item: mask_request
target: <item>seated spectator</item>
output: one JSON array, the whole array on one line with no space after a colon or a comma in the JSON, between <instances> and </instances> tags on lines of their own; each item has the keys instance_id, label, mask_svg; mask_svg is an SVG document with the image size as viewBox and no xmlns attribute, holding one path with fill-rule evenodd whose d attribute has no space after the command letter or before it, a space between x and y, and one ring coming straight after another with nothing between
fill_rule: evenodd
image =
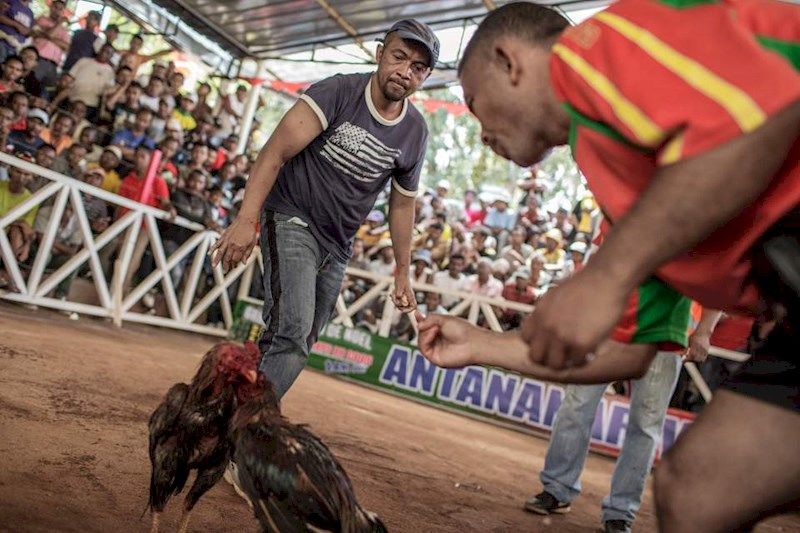
<instances>
[{"instance_id":1,"label":"seated spectator","mask_svg":"<svg viewBox=\"0 0 800 533\"><path fill-rule=\"evenodd\" d=\"M521 266L526 265L530 257L534 252L533 247L525 243L526 235L526 231L521 227L516 227L511 232L508 245L501 250L500 257L508 261L513 271Z\"/></svg>"},{"instance_id":2,"label":"seated spectator","mask_svg":"<svg viewBox=\"0 0 800 533\"><path fill-rule=\"evenodd\" d=\"M172 113L167 100L162 98L159 102L158 110L152 119L150 128L148 130L148 136L158 142L162 140L166 137L167 129L183 131L178 120L173 118Z\"/></svg>"},{"instance_id":3,"label":"seated spectator","mask_svg":"<svg viewBox=\"0 0 800 533\"><path fill-rule=\"evenodd\" d=\"M171 191L178 189L179 171L173 160L180 146L178 140L170 137L166 137L159 143L158 148L162 153L162 157L159 171L162 177L167 183Z\"/></svg>"},{"instance_id":4,"label":"seated spectator","mask_svg":"<svg viewBox=\"0 0 800 533\"><path fill-rule=\"evenodd\" d=\"M16 220L6 227L6 231L14 256L19 263L28 260L31 245L35 235L33 227L39 206L34 206L28 211L20 215ZM15 207L27 200L32 194L26 187L32 180L33 174L16 167L9 167L9 180L0 182L0 217L4 216ZM31 162L32 158L29 154L20 152L14 155L19 158ZM8 280L4 278L1 283L7 286Z\"/></svg>"},{"instance_id":5,"label":"seated spectator","mask_svg":"<svg viewBox=\"0 0 800 533\"><path fill-rule=\"evenodd\" d=\"M484 227L479 227L474 230L472 236L472 244L475 251L480 257L494 258L496 255L496 246L497 246L495 238L491 236L491 230Z\"/></svg>"},{"instance_id":6,"label":"seated spectator","mask_svg":"<svg viewBox=\"0 0 800 533\"><path fill-rule=\"evenodd\" d=\"M430 251L425 249L419 249L412 256L412 267L411 280L416 282L429 284L432 282L433 270L433 264Z\"/></svg>"},{"instance_id":7,"label":"seated spectator","mask_svg":"<svg viewBox=\"0 0 800 533\"><path fill-rule=\"evenodd\" d=\"M40 57L38 64L35 70L36 76L45 86L54 86L57 80L58 70L64 59L64 51L70 47L70 36L66 23L68 19L65 15L65 2L61 0L54 0L50 2L50 11L48 16L41 16L37 18L31 33L31 37Z\"/></svg>"},{"instance_id":8,"label":"seated spectator","mask_svg":"<svg viewBox=\"0 0 800 533\"><path fill-rule=\"evenodd\" d=\"M192 149L190 155L190 159L184 167L180 169L180 177L179 186L180 188L180 183L185 182L191 172L195 170L201 170L206 172L206 166L209 156L209 147L206 145L195 145ZM223 191L225 190L223 186Z\"/></svg>"},{"instance_id":9,"label":"seated spectator","mask_svg":"<svg viewBox=\"0 0 800 533\"><path fill-rule=\"evenodd\" d=\"M367 249L371 248L389 237L388 224L385 223L385 216L380 210L372 210L367 216L364 223L358 230L356 234L356 238L360 239Z\"/></svg>"},{"instance_id":10,"label":"seated spectator","mask_svg":"<svg viewBox=\"0 0 800 533\"><path fill-rule=\"evenodd\" d=\"M506 259L502 258L496 258L492 263L492 273L494 277L503 283L505 283L509 277L512 272L511 264Z\"/></svg>"},{"instance_id":11,"label":"seated spectator","mask_svg":"<svg viewBox=\"0 0 800 533\"><path fill-rule=\"evenodd\" d=\"M10 107L4 106L0 106L0 150L7 151L8 143L8 136L10 133L15 117L14 112Z\"/></svg>"},{"instance_id":12,"label":"seated spectator","mask_svg":"<svg viewBox=\"0 0 800 533\"><path fill-rule=\"evenodd\" d=\"M69 72L62 72L55 87L51 88L45 88L45 98L49 103L47 109L49 113L53 113L58 109L65 109L70 101L69 99L73 85L75 80Z\"/></svg>"},{"instance_id":13,"label":"seated spectator","mask_svg":"<svg viewBox=\"0 0 800 533\"><path fill-rule=\"evenodd\" d=\"M500 247L504 245L510 231L514 228L517 218L515 212L509 208L509 202L507 198L498 198L493 202L493 207L488 210L484 223L485 227L489 228L493 235L497 240Z\"/></svg>"},{"instance_id":14,"label":"seated spectator","mask_svg":"<svg viewBox=\"0 0 800 533\"><path fill-rule=\"evenodd\" d=\"M70 147L74 142L71 135L71 131L75 124L74 118L69 114L61 112L52 121L52 126L49 128L44 128L39 135L44 142L54 146L56 150L56 154L60 154L66 149Z\"/></svg>"},{"instance_id":15,"label":"seated spectator","mask_svg":"<svg viewBox=\"0 0 800 533\"><path fill-rule=\"evenodd\" d=\"M142 87L136 82L132 82L125 87L121 98L115 94L107 98L105 104L106 110L109 114L110 125L113 131L119 131L128 127L134 123L136 114L140 108L140 98L142 94Z\"/></svg>"},{"instance_id":16,"label":"seated spectator","mask_svg":"<svg viewBox=\"0 0 800 533\"><path fill-rule=\"evenodd\" d=\"M54 171L76 179L80 179L84 172L86 165L85 159L89 150L84 146L76 143L72 145L63 153L54 158L52 168Z\"/></svg>"},{"instance_id":17,"label":"seated spectator","mask_svg":"<svg viewBox=\"0 0 800 533\"><path fill-rule=\"evenodd\" d=\"M236 192L241 186L237 187L236 179L236 167L231 161L222 166L212 180L213 184L221 188L224 194L223 204L226 208L230 208L232 203L233 198Z\"/></svg>"},{"instance_id":18,"label":"seated spectator","mask_svg":"<svg viewBox=\"0 0 800 533\"><path fill-rule=\"evenodd\" d=\"M83 239L79 228L78 219L74 212L72 204L68 202L65 206L50 249L50 256L46 264L47 269L54 271L61 267L78 252ZM34 227L37 243L41 242L49 226L53 208L52 204L39 208ZM63 281L58 284L54 291L54 298L65 300L72 282L78 271L74 269ZM30 257L37 255L35 250Z\"/></svg>"},{"instance_id":19,"label":"seated spectator","mask_svg":"<svg viewBox=\"0 0 800 533\"><path fill-rule=\"evenodd\" d=\"M208 98L211 92L211 87L208 83L202 82L197 86L197 103L192 113L195 119L198 123L206 119L206 117L213 117L213 110L208 102Z\"/></svg>"},{"instance_id":20,"label":"seated spectator","mask_svg":"<svg viewBox=\"0 0 800 533\"><path fill-rule=\"evenodd\" d=\"M173 66L172 73L167 76L167 85L163 97L170 103L170 108L174 109L177 105L177 100L182 91L185 80L185 76L180 72L174 71L174 63L170 63Z\"/></svg>"},{"instance_id":21,"label":"seated spectator","mask_svg":"<svg viewBox=\"0 0 800 533\"><path fill-rule=\"evenodd\" d=\"M372 273L382 276L393 276L396 266L394 254L394 251L391 240L387 239L380 242L375 248L378 255L378 258L370 262L369 269Z\"/></svg>"},{"instance_id":22,"label":"seated spectator","mask_svg":"<svg viewBox=\"0 0 800 533\"><path fill-rule=\"evenodd\" d=\"M212 140L214 137L216 120L211 116L206 116L206 117L198 121L196 128L185 135L185 147L187 151L191 151L195 145L201 144L204 145L210 145ZM221 168L223 161L217 166L217 154L215 154L215 159L212 165L212 168L216 166L215 170ZM221 159L225 159L224 155Z\"/></svg>"},{"instance_id":23,"label":"seated spectator","mask_svg":"<svg viewBox=\"0 0 800 533\"><path fill-rule=\"evenodd\" d=\"M14 150L20 152L33 156L34 152L45 142L40 136L49 120L47 113L40 109L35 108L28 111L27 120L27 128L23 131L13 131L9 133L8 140L9 144L13 146Z\"/></svg>"},{"instance_id":24,"label":"seated spectator","mask_svg":"<svg viewBox=\"0 0 800 533\"><path fill-rule=\"evenodd\" d=\"M548 271L555 272L561 271L564 268L566 260L566 253L563 248L563 239L560 230L553 228L545 234L546 247L536 250L544 259L545 263L545 267Z\"/></svg>"},{"instance_id":25,"label":"seated spectator","mask_svg":"<svg viewBox=\"0 0 800 533\"><path fill-rule=\"evenodd\" d=\"M118 194L123 197L171 212L174 216L175 212L171 204L169 191L166 183L157 173L152 183L152 189L146 198L142 198L143 189L147 172L153 151L142 144L135 149L134 156L134 169L122 180ZM118 207L116 218L118 219L127 212L126 208Z\"/></svg>"},{"instance_id":26,"label":"seated spectator","mask_svg":"<svg viewBox=\"0 0 800 533\"><path fill-rule=\"evenodd\" d=\"M549 217L545 211L540 208L539 200L536 194L531 193L527 195L526 205L522 210L518 219L519 224L526 229L529 235L534 232L542 233L548 229L549 221Z\"/></svg>"},{"instance_id":27,"label":"seated spectator","mask_svg":"<svg viewBox=\"0 0 800 533\"><path fill-rule=\"evenodd\" d=\"M558 209L555 215L555 219L553 225L554 228L559 230L564 238L571 239L574 234L574 228L568 210L562 207Z\"/></svg>"},{"instance_id":28,"label":"seated spectator","mask_svg":"<svg viewBox=\"0 0 800 533\"><path fill-rule=\"evenodd\" d=\"M413 242L413 248L418 249L424 249L430 252L432 260L438 265L442 264L449 253L450 249L450 241L444 239L443 234L444 226L439 222L435 222L430 225L426 231L416 238Z\"/></svg>"},{"instance_id":29,"label":"seated spectator","mask_svg":"<svg viewBox=\"0 0 800 533\"><path fill-rule=\"evenodd\" d=\"M492 271L492 261L487 258L482 258L478 261L477 274L469 278L464 287L466 291L492 298L497 298L501 296L503 289L503 283L494 277Z\"/></svg>"},{"instance_id":30,"label":"seated spectator","mask_svg":"<svg viewBox=\"0 0 800 533\"><path fill-rule=\"evenodd\" d=\"M357 237L355 237L352 244L352 253L347 266L364 270L368 270L369 266L369 262L365 254L365 244L363 240Z\"/></svg>"},{"instance_id":31,"label":"seated spectator","mask_svg":"<svg viewBox=\"0 0 800 533\"><path fill-rule=\"evenodd\" d=\"M595 229L601 218L599 207L592 194L588 193L576 206L573 215L575 230L578 234L584 234L589 240L594 235Z\"/></svg>"},{"instance_id":32,"label":"seated spectator","mask_svg":"<svg viewBox=\"0 0 800 533\"><path fill-rule=\"evenodd\" d=\"M210 167L214 171L218 170L226 163L233 160L235 156L239 139L239 135L233 134L224 139L221 144L211 156L210 160L212 161ZM213 127L209 132L209 139L213 137Z\"/></svg>"},{"instance_id":33,"label":"seated spectator","mask_svg":"<svg viewBox=\"0 0 800 533\"><path fill-rule=\"evenodd\" d=\"M33 98L46 99L47 95L45 86L38 78L36 74L35 69L39 62L39 54L35 46L27 46L20 51L19 56L23 65L23 71L21 79L22 89Z\"/></svg>"},{"instance_id":34,"label":"seated spectator","mask_svg":"<svg viewBox=\"0 0 800 533\"><path fill-rule=\"evenodd\" d=\"M233 161L237 168L238 174L239 177L248 176L251 163L249 158L246 154L238 154L233 160Z\"/></svg>"},{"instance_id":35,"label":"seated spectator","mask_svg":"<svg viewBox=\"0 0 800 533\"><path fill-rule=\"evenodd\" d=\"M122 160L122 150L117 146L112 145L105 148L102 153L99 160L98 165L103 174L103 179L99 186L106 191L113 193L118 194L121 183L121 179L118 172L118 168Z\"/></svg>"},{"instance_id":36,"label":"seated spectator","mask_svg":"<svg viewBox=\"0 0 800 533\"><path fill-rule=\"evenodd\" d=\"M219 137L225 138L232 133L236 133L242 118L243 113L248 90L245 85L239 85L236 89L234 94L220 95L220 110L218 116L220 123Z\"/></svg>"},{"instance_id":37,"label":"seated spectator","mask_svg":"<svg viewBox=\"0 0 800 533\"><path fill-rule=\"evenodd\" d=\"M172 198L171 202L178 215L188 220L202 224L211 229L219 229L212 217L210 206L205 197L206 181L206 176L204 172L196 170L188 176L186 186L176 191ZM163 232L164 250L168 257L173 254L177 249L194 235L194 231L174 224L168 224ZM171 271L172 283L177 287L180 283L184 271L191 258L191 254L179 262Z\"/></svg>"},{"instance_id":38,"label":"seated spectator","mask_svg":"<svg viewBox=\"0 0 800 533\"><path fill-rule=\"evenodd\" d=\"M519 269L511 276L511 280L505 284L502 293L502 297L506 300L520 303L528 305L533 305L537 298L534 288L530 283L531 279L531 271L524 267ZM523 314L521 311L509 308L502 309L499 319L504 329L514 329L520 327Z\"/></svg>"},{"instance_id":39,"label":"seated spectator","mask_svg":"<svg viewBox=\"0 0 800 533\"><path fill-rule=\"evenodd\" d=\"M105 30L103 31L104 35L103 37L99 37L95 40L93 45L95 53L99 52L103 45L108 44L113 46L120 33L119 28L116 24L108 24ZM115 51L114 55L112 57L111 62L113 66L117 67L119 63L119 53Z\"/></svg>"},{"instance_id":40,"label":"seated spectator","mask_svg":"<svg viewBox=\"0 0 800 533\"><path fill-rule=\"evenodd\" d=\"M469 189L464 192L464 205L465 225L468 227L472 227L478 225L482 225L486 216L486 212L482 204L477 199L476 191Z\"/></svg>"},{"instance_id":41,"label":"seated spectator","mask_svg":"<svg viewBox=\"0 0 800 533\"><path fill-rule=\"evenodd\" d=\"M29 97L26 93L19 91L9 94L6 100L7 105L11 108L14 114L14 118L10 130L13 131L25 131L27 128L27 114L30 109L30 101Z\"/></svg>"},{"instance_id":42,"label":"seated spectator","mask_svg":"<svg viewBox=\"0 0 800 533\"><path fill-rule=\"evenodd\" d=\"M433 274L433 284L440 288L454 290L463 290L466 278L463 274L465 263L465 259L463 255L459 254L451 254L447 266L447 271L437 272ZM457 296L443 294L441 300L442 305L449 309L461 299Z\"/></svg>"},{"instance_id":43,"label":"seated spectator","mask_svg":"<svg viewBox=\"0 0 800 533\"><path fill-rule=\"evenodd\" d=\"M552 276L545 270L545 258L538 252L531 257L529 267L531 275L530 282L531 286L541 291L540 293L547 289L552 280Z\"/></svg>"},{"instance_id":44,"label":"seated spectator","mask_svg":"<svg viewBox=\"0 0 800 533\"><path fill-rule=\"evenodd\" d=\"M181 127L184 132L189 132L193 130L197 127L197 123L195 119L192 115L192 112L196 104L196 97L188 93L178 97L178 103L173 112L173 117L177 119Z\"/></svg>"},{"instance_id":45,"label":"seated spectator","mask_svg":"<svg viewBox=\"0 0 800 533\"><path fill-rule=\"evenodd\" d=\"M97 32L101 19L101 13L97 11L90 11L87 15L85 21L85 27L78 29L73 32L64 62L62 68L63 71L68 71L82 59L90 59L101 50L95 50L95 44L99 39ZM111 45L111 40L104 44Z\"/></svg>"},{"instance_id":46,"label":"seated spectator","mask_svg":"<svg viewBox=\"0 0 800 533\"><path fill-rule=\"evenodd\" d=\"M131 161L133 160L135 151L139 146L143 146L152 151L155 147L155 143L146 133L152 119L152 113L149 109L143 108L137 111L133 124L128 127L118 131L113 135L111 144L120 147L122 151L124 159Z\"/></svg>"},{"instance_id":47,"label":"seated spectator","mask_svg":"<svg viewBox=\"0 0 800 533\"><path fill-rule=\"evenodd\" d=\"M97 119L99 107L102 95L115 84L115 72L110 63L110 59L114 52L113 47L105 44L94 58L82 58L69 71L74 81L69 93L70 100L78 100L84 102L88 107L87 116L90 121Z\"/></svg>"},{"instance_id":48,"label":"seated spectator","mask_svg":"<svg viewBox=\"0 0 800 533\"><path fill-rule=\"evenodd\" d=\"M49 144L42 144L36 151L34 157L34 162L39 166L50 169L56 156L55 148ZM35 192L52 182L51 180L39 175L34 175L27 187L30 192Z\"/></svg>"},{"instance_id":49,"label":"seated spectator","mask_svg":"<svg viewBox=\"0 0 800 533\"><path fill-rule=\"evenodd\" d=\"M73 128L72 135L73 141L77 142L81 142L80 140L83 130L90 127L96 130L97 128L94 123L87 120L86 116L88 108L82 101L69 102L68 113L71 115L75 122L75 127ZM92 140L93 144L97 139L97 133Z\"/></svg>"},{"instance_id":50,"label":"seated spectator","mask_svg":"<svg viewBox=\"0 0 800 533\"><path fill-rule=\"evenodd\" d=\"M103 200L86 192L81 193L85 212L93 234L97 234L101 233L107 229L110 223L108 204ZM100 188L105 178L105 173L101 167L94 167L87 170L83 176L83 181L89 185Z\"/></svg>"},{"instance_id":51,"label":"seated spectator","mask_svg":"<svg viewBox=\"0 0 800 533\"><path fill-rule=\"evenodd\" d=\"M222 189L217 186L212 186L208 191L208 197L210 205L211 217L217 227L222 228L226 228L230 222L228 211L223 207L222 203L224 196Z\"/></svg>"},{"instance_id":52,"label":"seated spectator","mask_svg":"<svg viewBox=\"0 0 800 533\"><path fill-rule=\"evenodd\" d=\"M441 305L441 296L438 292L425 292L424 302L418 306L419 311L426 316L431 313L440 314L447 314L447 309Z\"/></svg>"},{"instance_id":53,"label":"seated spectator","mask_svg":"<svg viewBox=\"0 0 800 533\"><path fill-rule=\"evenodd\" d=\"M587 250L587 245L583 242L576 241L569 246L570 259L567 265L566 272L569 275L579 272L584 267L584 260Z\"/></svg>"},{"instance_id":54,"label":"seated spectator","mask_svg":"<svg viewBox=\"0 0 800 533\"><path fill-rule=\"evenodd\" d=\"M22 60L16 56L11 56L5 59L2 69L2 73L0 76L0 94L4 94L22 90L23 88L19 81L23 75L24 68Z\"/></svg>"},{"instance_id":55,"label":"seated spectator","mask_svg":"<svg viewBox=\"0 0 800 533\"><path fill-rule=\"evenodd\" d=\"M97 144L98 130L95 126L87 126L82 129L77 143L87 148L87 160L91 155L91 159L98 159L104 148Z\"/></svg>"},{"instance_id":56,"label":"seated spectator","mask_svg":"<svg viewBox=\"0 0 800 533\"><path fill-rule=\"evenodd\" d=\"M150 77L150 78L144 90L144 94L141 95L139 99L139 105L147 108L156 113L159 109L159 103L164 91L165 83L163 79L154 75ZM168 101L166 101L169 109Z\"/></svg>"}]
</instances>

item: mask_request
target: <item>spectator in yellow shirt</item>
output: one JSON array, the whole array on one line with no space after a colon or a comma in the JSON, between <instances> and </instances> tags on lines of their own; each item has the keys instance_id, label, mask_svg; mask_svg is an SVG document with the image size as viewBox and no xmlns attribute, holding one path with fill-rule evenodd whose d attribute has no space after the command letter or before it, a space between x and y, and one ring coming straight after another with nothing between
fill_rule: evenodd
<instances>
[{"instance_id":1,"label":"spectator in yellow shirt","mask_svg":"<svg viewBox=\"0 0 800 533\"><path fill-rule=\"evenodd\" d=\"M12 166L9 170L9 180L0 182L0 217L4 216L14 208L22 203L33 195L25 188L32 180L33 174ZM7 227L7 231L12 250L17 261L22 262L28 259L31 244L35 235L33 227L38 208L34 207L22 214ZM16 157L33 163L33 158L27 154L17 152Z\"/></svg>"},{"instance_id":2,"label":"spectator in yellow shirt","mask_svg":"<svg viewBox=\"0 0 800 533\"><path fill-rule=\"evenodd\" d=\"M118 194L121 182L121 178L117 170L122 160L122 150L117 146L112 145L105 148L101 155L99 162L99 166L104 172L104 178L100 187L106 191Z\"/></svg>"},{"instance_id":3,"label":"spectator in yellow shirt","mask_svg":"<svg viewBox=\"0 0 800 533\"><path fill-rule=\"evenodd\" d=\"M544 234L546 244L544 248L537 249L537 253L541 254L545 261L545 268L549 271L560 271L564 268L566 260L566 253L563 248L563 238L561 232L556 227Z\"/></svg>"},{"instance_id":4,"label":"spectator in yellow shirt","mask_svg":"<svg viewBox=\"0 0 800 533\"><path fill-rule=\"evenodd\" d=\"M187 93L181 96L176 107L173 112L173 116L180 124L183 131L188 132L195 129L197 126L197 122L192 113L196 105L196 96Z\"/></svg>"},{"instance_id":5,"label":"spectator in yellow shirt","mask_svg":"<svg viewBox=\"0 0 800 533\"><path fill-rule=\"evenodd\" d=\"M366 249L374 248L381 240L389 239L388 225L385 222L385 216L381 211L373 210L367 216L364 223L359 229L356 234L356 238L361 239Z\"/></svg>"}]
</instances>

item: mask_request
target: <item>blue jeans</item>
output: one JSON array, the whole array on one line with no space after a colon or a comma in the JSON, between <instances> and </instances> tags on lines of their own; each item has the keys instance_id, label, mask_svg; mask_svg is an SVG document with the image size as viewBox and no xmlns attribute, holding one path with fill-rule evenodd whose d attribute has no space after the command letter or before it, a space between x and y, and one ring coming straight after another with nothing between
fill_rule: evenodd
<instances>
[{"instance_id":1,"label":"blue jeans","mask_svg":"<svg viewBox=\"0 0 800 533\"><path fill-rule=\"evenodd\" d=\"M659 352L648 371L643 377L633 382L626 436L612 476L610 493L602 502L602 521L615 520L633 521L641 503L642 492L654 458L657 446L660 441L667 408L678 378L681 361L673 352ZM593 385L570 385L566 387L565 396L557 415L540 479L546 491L562 502L570 502L581 492L580 477L589 447L593 423L598 406L606 388L605 384Z\"/></svg>"},{"instance_id":2,"label":"blue jeans","mask_svg":"<svg viewBox=\"0 0 800 533\"><path fill-rule=\"evenodd\" d=\"M301 220L277 213L266 212L262 217L261 248L264 261L264 303L263 316L266 327L259 342L262 357L259 369L272 383L279 398L287 392L305 365L311 347L331 315L340 291L346 263L338 261L322 248L305 224Z\"/></svg>"}]
</instances>

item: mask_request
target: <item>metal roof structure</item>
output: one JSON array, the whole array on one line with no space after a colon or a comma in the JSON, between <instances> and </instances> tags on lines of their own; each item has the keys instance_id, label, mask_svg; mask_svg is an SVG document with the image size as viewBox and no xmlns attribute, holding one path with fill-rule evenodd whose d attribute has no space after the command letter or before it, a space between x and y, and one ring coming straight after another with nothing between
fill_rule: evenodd
<instances>
[{"instance_id":1,"label":"metal roof structure","mask_svg":"<svg viewBox=\"0 0 800 533\"><path fill-rule=\"evenodd\" d=\"M462 46L477 23L492 9L507 2L491 0L147 0L109 0L116 6L141 20L228 75L241 74L242 63L251 59L269 61L344 66L362 70L373 63L374 41L380 39L395 21L405 18L415 18L427 23L436 31L450 29L457 32L437 67L444 74L455 66ZM606 4L609 0L539 0L538 3L562 10L569 16L570 12L595 9ZM289 65L281 70L291 78L300 65ZM277 79L283 76L273 70L269 70Z\"/></svg>"}]
</instances>

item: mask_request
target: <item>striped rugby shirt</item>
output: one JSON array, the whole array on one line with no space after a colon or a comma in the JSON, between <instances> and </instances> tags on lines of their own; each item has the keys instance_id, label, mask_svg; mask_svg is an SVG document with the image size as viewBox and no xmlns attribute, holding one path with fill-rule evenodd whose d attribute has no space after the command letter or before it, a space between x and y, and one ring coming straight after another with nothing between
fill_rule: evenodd
<instances>
[{"instance_id":1,"label":"striped rugby shirt","mask_svg":"<svg viewBox=\"0 0 800 533\"><path fill-rule=\"evenodd\" d=\"M613 221L623 216L635 202L659 167L701 154L759 127L766 119L800 98L800 6L769 0L621 0L576 27L567 29L553 48L550 70L554 90L571 117L570 140L573 155L603 210ZM662 266L656 274L676 289L710 307L752 309L758 292L747 279L750 268L749 251L760 235L800 202L800 143L795 144L784 167L759 199L689 252Z\"/></svg>"}]
</instances>

